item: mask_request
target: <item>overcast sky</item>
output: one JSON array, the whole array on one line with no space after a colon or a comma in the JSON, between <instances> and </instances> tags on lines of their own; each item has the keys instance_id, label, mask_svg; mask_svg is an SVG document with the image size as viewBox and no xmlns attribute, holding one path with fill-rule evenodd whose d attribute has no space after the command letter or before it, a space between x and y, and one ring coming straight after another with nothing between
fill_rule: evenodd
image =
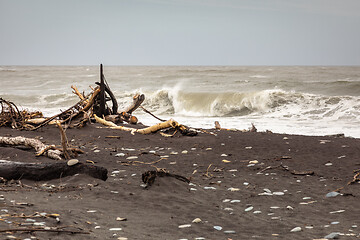
<instances>
[{"instance_id":1,"label":"overcast sky","mask_svg":"<svg viewBox=\"0 0 360 240\"><path fill-rule=\"evenodd\" d=\"M360 65L360 0L58 0L0 0L0 65L95 65L103 63L107 65Z\"/></svg>"}]
</instances>

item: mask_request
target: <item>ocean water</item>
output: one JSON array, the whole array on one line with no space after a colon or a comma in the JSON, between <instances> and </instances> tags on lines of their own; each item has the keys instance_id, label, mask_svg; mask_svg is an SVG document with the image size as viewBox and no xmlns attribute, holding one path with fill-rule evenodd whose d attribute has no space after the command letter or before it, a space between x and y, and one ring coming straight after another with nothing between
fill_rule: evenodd
<instances>
[{"instance_id":1,"label":"ocean water","mask_svg":"<svg viewBox=\"0 0 360 240\"><path fill-rule=\"evenodd\" d=\"M165 119L173 118L181 123L192 127L213 128L215 121L219 121L223 128L248 129L253 122L259 131L269 130L273 132L280 133L311 135L326 135L343 133L347 136L360 138L360 66L331 67L321 66L310 67L300 66L238 66L132 66L104 66L104 73L108 83L117 98L120 109L125 108L132 100L132 96L137 93L145 94L144 107L159 117ZM0 66L0 97L14 102L17 106L31 110L41 110L45 116L51 116L64 110L76 103L79 98L72 93L71 85L76 85L80 91L91 92L90 85L95 86L94 82L99 81L99 66ZM155 124L159 121L139 109L133 114L138 117L139 121L147 125Z\"/></svg>"}]
</instances>

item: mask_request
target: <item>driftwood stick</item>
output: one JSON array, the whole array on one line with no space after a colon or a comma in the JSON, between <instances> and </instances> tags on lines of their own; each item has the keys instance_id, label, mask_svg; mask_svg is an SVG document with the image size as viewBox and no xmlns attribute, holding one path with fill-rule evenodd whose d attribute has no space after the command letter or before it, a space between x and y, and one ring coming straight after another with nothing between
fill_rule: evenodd
<instances>
[{"instance_id":1,"label":"driftwood stick","mask_svg":"<svg viewBox=\"0 0 360 240\"><path fill-rule=\"evenodd\" d=\"M11 228L9 229L0 229L0 232L16 232L20 231L31 232L35 231L50 232L66 233L79 234L91 234L88 232L73 230L55 229L36 228Z\"/></svg>"},{"instance_id":2,"label":"driftwood stick","mask_svg":"<svg viewBox=\"0 0 360 240\"><path fill-rule=\"evenodd\" d=\"M0 144L15 146L22 145L31 147L35 149L37 153L42 153L44 149L48 148L48 145L43 144L40 140L32 138L26 138L21 136L15 137L1 137L0 135ZM49 149L50 150L46 151L45 155L49 157L57 160L61 160L62 159L60 156L61 152L57 150L53 150Z\"/></svg>"},{"instance_id":3,"label":"driftwood stick","mask_svg":"<svg viewBox=\"0 0 360 240\"><path fill-rule=\"evenodd\" d=\"M64 156L67 160L71 158L69 153L67 149L68 142L65 132L60 123L57 123L58 129L59 127L61 137L61 141L63 153Z\"/></svg>"},{"instance_id":4,"label":"driftwood stick","mask_svg":"<svg viewBox=\"0 0 360 240\"><path fill-rule=\"evenodd\" d=\"M133 114L131 113L133 112L142 104L145 99L145 95L143 94L135 94L137 95L133 96L133 103L122 112L124 112L129 114Z\"/></svg>"},{"instance_id":5,"label":"driftwood stick","mask_svg":"<svg viewBox=\"0 0 360 240\"><path fill-rule=\"evenodd\" d=\"M160 121L165 122L166 120L161 119L156 116L142 106L139 107L142 109L143 109L143 111L149 114L155 118Z\"/></svg>"},{"instance_id":6,"label":"driftwood stick","mask_svg":"<svg viewBox=\"0 0 360 240\"><path fill-rule=\"evenodd\" d=\"M0 176L8 180L14 179L15 180L22 179L26 179L38 181L43 181L60 178L60 177L71 176L80 173L86 174L92 177L100 179L105 181L107 178L107 169L98 166L79 163L72 166L68 166L66 162L44 163L31 163L15 162L4 160L0 160Z\"/></svg>"},{"instance_id":7,"label":"driftwood stick","mask_svg":"<svg viewBox=\"0 0 360 240\"><path fill-rule=\"evenodd\" d=\"M85 100L85 96L79 92L76 86L72 85L71 87L74 91L72 92L77 95L80 99L81 100ZM86 101L85 103L87 103Z\"/></svg>"}]
</instances>

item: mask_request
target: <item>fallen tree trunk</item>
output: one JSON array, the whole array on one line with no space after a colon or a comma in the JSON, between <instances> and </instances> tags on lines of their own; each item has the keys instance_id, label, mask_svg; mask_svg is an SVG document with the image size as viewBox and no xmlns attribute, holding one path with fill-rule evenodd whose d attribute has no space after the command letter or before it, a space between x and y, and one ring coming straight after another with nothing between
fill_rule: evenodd
<instances>
[{"instance_id":1,"label":"fallen tree trunk","mask_svg":"<svg viewBox=\"0 0 360 240\"><path fill-rule=\"evenodd\" d=\"M70 176L77 174L86 174L92 177L100 179L105 181L107 178L107 169L102 167L86 164L80 163L70 166L65 162L47 163L31 163L15 162L4 160L0 160L0 176L8 180L15 179L13 180L24 179L39 181L44 181L63 177Z\"/></svg>"},{"instance_id":2,"label":"fallen tree trunk","mask_svg":"<svg viewBox=\"0 0 360 240\"><path fill-rule=\"evenodd\" d=\"M1 137L0 135L0 144L14 146L22 145L27 146L34 148L38 155L44 154L44 155L54 159L57 160L61 160L61 151L57 150L52 150L51 148L55 146L47 145L43 144L40 140L32 138L26 138L21 136L13 137Z\"/></svg>"}]
</instances>

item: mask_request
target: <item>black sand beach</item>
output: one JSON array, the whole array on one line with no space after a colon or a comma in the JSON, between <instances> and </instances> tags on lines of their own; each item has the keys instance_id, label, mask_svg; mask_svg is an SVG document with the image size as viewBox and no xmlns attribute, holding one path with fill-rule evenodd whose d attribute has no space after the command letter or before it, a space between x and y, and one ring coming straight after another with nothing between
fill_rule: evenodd
<instances>
[{"instance_id":1,"label":"black sand beach","mask_svg":"<svg viewBox=\"0 0 360 240\"><path fill-rule=\"evenodd\" d=\"M104 181L82 174L39 182L21 179L0 183L0 239L320 239L330 234L341 239L358 239L360 226L360 191L358 178L354 180L354 176L360 171L360 139L337 136L305 136L255 132L246 132L209 129L193 137L178 135L167 138L158 134L144 135L108 129L99 124L92 124L80 129L67 129L66 133L71 145L81 148L85 152L77 157L81 163L102 166L108 170L108 179ZM60 145L59 130L54 126L46 126L36 131L21 131L8 128L0 128L0 136L20 136L36 138L47 144ZM0 159L23 162L52 162L56 161L43 156L37 158L34 151L0 145ZM188 178L191 184L169 176L157 177L153 185L145 188L142 179L142 172L159 169ZM334 197L325 196L334 190L341 194ZM37 228L39 231L15 231L24 228ZM52 233L51 229L59 230Z\"/></svg>"}]
</instances>

